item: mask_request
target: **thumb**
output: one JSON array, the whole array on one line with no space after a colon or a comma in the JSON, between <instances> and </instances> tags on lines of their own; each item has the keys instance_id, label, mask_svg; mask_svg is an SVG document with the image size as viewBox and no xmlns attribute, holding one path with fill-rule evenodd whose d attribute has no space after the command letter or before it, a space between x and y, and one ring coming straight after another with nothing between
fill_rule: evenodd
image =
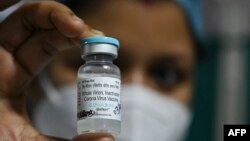
<instances>
[{"instance_id":1,"label":"thumb","mask_svg":"<svg viewBox=\"0 0 250 141\"><path fill-rule=\"evenodd\" d=\"M111 134L105 133L86 133L88 134L84 134L74 137L75 138L71 141L115 141L113 136Z\"/></svg>"}]
</instances>

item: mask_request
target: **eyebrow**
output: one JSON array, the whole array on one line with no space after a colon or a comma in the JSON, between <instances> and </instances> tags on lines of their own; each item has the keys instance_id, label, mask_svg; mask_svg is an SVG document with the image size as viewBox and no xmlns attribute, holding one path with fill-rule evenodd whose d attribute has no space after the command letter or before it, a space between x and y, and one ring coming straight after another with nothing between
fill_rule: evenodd
<instances>
[{"instance_id":1,"label":"eyebrow","mask_svg":"<svg viewBox=\"0 0 250 141\"><path fill-rule=\"evenodd\" d=\"M157 62L157 64L167 65L183 68L190 69L194 68L193 67L192 63L193 64L191 59L188 59L190 58L184 55L178 54L170 54L166 55L160 55L156 57L158 58L153 59L151 63L153 63Z\"/></svg>"}]
</instances>

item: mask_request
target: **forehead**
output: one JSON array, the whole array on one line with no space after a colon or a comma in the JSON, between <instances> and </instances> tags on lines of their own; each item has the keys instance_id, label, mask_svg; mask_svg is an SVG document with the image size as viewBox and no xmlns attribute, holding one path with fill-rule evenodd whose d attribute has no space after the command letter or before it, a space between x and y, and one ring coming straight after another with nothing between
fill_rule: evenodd
<instances>
[{"instance_id":1,"label":"forehead","mask_svg":"<svg viewBox=\"0 0 250 141\"><path fill-rule=\"evenodd\" d=\"M188 60L192 60L194 55L193 52L193 45L190 34L186 19L181 9L176 5L170 2L161 2L150 5L147 5L137 1L120 0L118 1L108 1L100 6L93 12L88 16L82 18L93 27L104 32L106 35L111 36L117 37L121 42L122 47L122 51L137 55L139 53L141 57L153 57L161 54L164 55L174 55L181 56Z\"/></svg>"}]
</instances>

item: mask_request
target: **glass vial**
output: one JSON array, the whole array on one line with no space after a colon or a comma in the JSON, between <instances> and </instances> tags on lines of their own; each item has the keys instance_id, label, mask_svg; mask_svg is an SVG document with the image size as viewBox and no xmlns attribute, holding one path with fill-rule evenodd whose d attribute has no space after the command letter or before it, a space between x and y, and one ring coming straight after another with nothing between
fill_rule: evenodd
<instances>
[{"instance_id":1,"label":"glass vial","mask_svg":"<svg viewBox=\"0 0 250 141\"><path fill-rule=\"evenodd\" d=\"M82 134L92 132L107 132L116 135L120 133L121 125L121 115L120 92L120 88L121 84L120 77L120 71L118 67L113 64L113 60L117 58L118 54L119 45L119 41L115 38L100 36L91 36L93 37L86 38L81 41L82 54L82 58L85 60L85 64L80 67L78 71L77 84L78 93L77 102L77 130L78 134Z\"/></svg>"}]
</instances>

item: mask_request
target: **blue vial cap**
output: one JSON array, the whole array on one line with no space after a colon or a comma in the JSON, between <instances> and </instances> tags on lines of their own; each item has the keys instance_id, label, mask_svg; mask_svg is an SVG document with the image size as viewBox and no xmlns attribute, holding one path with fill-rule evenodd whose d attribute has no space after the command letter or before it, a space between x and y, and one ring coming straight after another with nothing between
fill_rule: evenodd
<instances>
[{"instance_id":1,"label":"blue vial cap","mask_svg":"<svg viewBox=\"0 0 250 141\"><path fill-rule=\"evenodd\" d=\"M101 36L90 36L92 37L88 37L81 40L81 47L82 47L87 44L94 44L99 43L110 44L116 46L118 49L120 46L119 41L116 39L111 37Z\"/></svg>"}]
</instances>

